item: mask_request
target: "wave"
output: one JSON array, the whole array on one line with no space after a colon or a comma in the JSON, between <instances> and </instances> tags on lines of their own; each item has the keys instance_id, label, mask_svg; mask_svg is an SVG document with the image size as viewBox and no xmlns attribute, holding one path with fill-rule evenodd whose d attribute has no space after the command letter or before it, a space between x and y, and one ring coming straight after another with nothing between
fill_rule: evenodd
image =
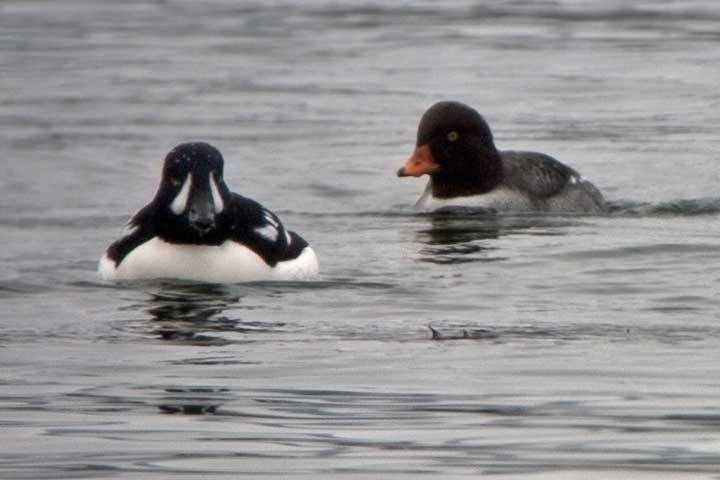
<instances>
[{"instance_id":1,"label":"wave","mask_svg":"<svg viewBox=\"0 0 720 480\"><path fill-rule=\"evenodd\" d=\"M601 338L613 342L644 342L649 341L668 344L675 344L689 342L700 342L712 337L720 337L720 331L716 327L680 325L655 325L647 326L606 324L573 324L559 325L551 324L529 325L515 325L509 326L448 323L439 322L428 325L431 340L441 341L448 340L470 340L503 343L518 341L547 340L552 341L581 341Z\"/></svg>"},{"instance_id":2,"label":"wave","mask_svg":"<svg viewBox=\"0 0 720 480\"><path fill-rule=\"evenodd\" d=\"M382 218L403 217L407 218L416 217L441 218L526 218L581 218L625 216L647 217L658 216L695 216L720 214L720 197L705 197L693 199L677 199L653 203L624 199L608 201L608 215L603 215L576 213L536 212L515 212L500 214L492 209L476 208L463 206L451 207L445 207L431 212L418 210L409 205L404 204L396 205L387 210L371 210L320 212L307 212L292 210L278 210L278 214L314 218L345 218L350 217L361 218L373 217Z\"/></svg>"},{"instance_id":3,"label":"wave","mask_svg":"<svg viewBox=\"0 0 720 480\"><path fill-rule=\"evenodd\" d=\"M707 198L689 199L679 199L655 203L650 203L636 202L629 200L609 202L610 214L620 216L691 216L716 215L720 213L720 197L705 197Z\"/></svg>"}]
</instances>

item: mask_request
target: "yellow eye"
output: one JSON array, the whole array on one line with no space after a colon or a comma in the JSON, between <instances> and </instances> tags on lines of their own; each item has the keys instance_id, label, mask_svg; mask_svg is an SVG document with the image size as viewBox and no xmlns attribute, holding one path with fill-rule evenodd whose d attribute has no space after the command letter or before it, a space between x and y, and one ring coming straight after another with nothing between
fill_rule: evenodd
<instances>
[{"instance_id":1,"label":"yellow eye","mask_svg":"<svg viewBox=\"0 0 720 480\"><path fill-rule=\"evenodd\" d=\"M456 141L459 137L459 135L457 131L452 131L448 133L447 138L450 142L452 142Z\"/></svg>"},{"instance_id":2,"label":"yellow eye","mask_svg":"<svg viewBox=\"0 0 720 480\"><path fill-rule=\"evenodd\" d=\"M179 187L182 183L181 180L175 177L171 177L170 181L171 185L175 187Z\"/></svg>"}]
</instances>

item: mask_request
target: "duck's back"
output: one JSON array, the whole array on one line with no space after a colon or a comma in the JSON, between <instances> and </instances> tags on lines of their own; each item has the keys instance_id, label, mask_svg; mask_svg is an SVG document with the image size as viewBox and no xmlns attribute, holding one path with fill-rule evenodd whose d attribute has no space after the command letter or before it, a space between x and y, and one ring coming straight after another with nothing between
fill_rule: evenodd
<instances>
[{"instance_id":1,"label":"duck's back","mask_svg":"<svg viewBox=\"0 0 720 480\"><path fill-rule=\"evenodd\" d=\"M512 191L522 192L527 198L533 210L555 212L592 213L601 213L606 211L605 202L601 193L591 182L585 179L576 171L570 167L545 154L534 152L512 151L505 151L500 153L503 166L503 178L500 188L506 188Z\"/></svg>"}]
</instances>

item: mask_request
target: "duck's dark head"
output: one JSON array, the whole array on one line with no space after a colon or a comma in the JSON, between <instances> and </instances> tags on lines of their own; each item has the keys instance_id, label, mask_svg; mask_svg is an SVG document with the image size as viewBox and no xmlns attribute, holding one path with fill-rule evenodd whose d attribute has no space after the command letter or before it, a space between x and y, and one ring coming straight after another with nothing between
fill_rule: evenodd
<instances>
[{"instance_id":1,"label":"duck's dark head","mask_svg":"<svg viewBox=\"0 0 720 480\"><path fill-rule=\"evenodd\" d=\"M399 177L428 175L432 178L433 192L436 197L449 197L482 192L492 189L500 181L501 167L499 154L494 144L492 132L482 116L474 109L460 102L442 101L431 106L423 115L419 124L415 150L403 167L396 172Z\"/></svg>"},{"instance_id":2,"label":"duck's dark head","mask_svg":"<svg viewBox=\"0 0 720 480\"><path fill-rule=\"evenodd\" d=\"M220 152L214 147L206 143L198 142L180 144L170 151L165 158L160 186L154 201L160 212L165 224L157 227L173 240L184 242L200 241L204 238L210 238L217 228L223 213L230 200L230 192L223 180L223 171L224 161Z\"/></svg>"}]
</instances>

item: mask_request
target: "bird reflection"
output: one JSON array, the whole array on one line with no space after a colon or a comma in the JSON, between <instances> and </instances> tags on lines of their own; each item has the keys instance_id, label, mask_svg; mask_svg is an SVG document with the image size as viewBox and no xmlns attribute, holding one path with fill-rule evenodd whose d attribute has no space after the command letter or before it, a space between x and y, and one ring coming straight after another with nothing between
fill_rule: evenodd
<instances>
[{"instance_id":1,"label":"bird reflection","mask_svg":"<svg viewBox=\"0 0 720 480\"><path fill-rule=\"evenodd\" d=\"M220 336L210 335L205 332L218 332L234 330L240 320L229 318L223 314L228 307L239 302L240 298L237 292L231 292L221 285L205 284L162 284L158 291L152 293L146 304L145 311L152 316L153 323L153 332L163 340L201 345L215 345L229 343Z\"/></svg>"},{"instance_id":2,"label":"bird reflection","mask_svg":"<svg viewBox=\"0 0 720 480\"><path fill-rule=\"evenodd\" d=\"M421 250L421 261L440 264L452 264L488 261L496 261L500 259L493 256L493 251L497 249L492 241L498 239L502 232L495 216L490 214L478 215L461 215L456 212L438 212L427 217L430 223L429 228L423 228L417 231L416 236L417 241L425 245Z\"/></svg>"},{"instance_id":3,"label":"bird reflection","mask_svg":"<svg viewBox=\"0 0 720 480\"><path fill-rule=\"evenodd\" d=\"M429 221L429 228L421 228L416 233L416 240L425 246L420 251L422 261L439 264L454 264L474 262L485 262L504 261L506 257L499 255L498 240L502 237L511 234L523 233L533 235L564 235L564 230L557 227L572 225L577 221L569 217L550 217L539 215L500 216L491 211L460 209L438 211L423 217L423 221Z\"/></svg>"},{"instance_id":4,"label":"bird reflection","mask_svg":"<svg viewBox=\"0 0 720 480\"><path fill-rule=\"evenodd\" d=\"M197 386L179 385L177 386L167 387L162 390L162 395L160 403L157 406L160 412L166 414L201 415L212 415L216 414L218 409L233 395L229 388L221 387L209 387Z\"/></svg>"},{"instance_id":5,"label":"bird reflection","mask_svg":"<svg viewBox=\"0 0 720 480\"><path fill-rule=\"evenodd\" d=\"M278 327L277 324L244 321L238 316L231 316L245 307L240 303L249 290L237 285L226 285L168 282L149 285L148 292L151 296L139 307L150 316L150 320L143 320L143 331L153 337L172 344L215 347L249 341L236 334ZM173 385L166 385L158 389L156 406L160 414L191 415L216 415L232 394L229 388L199 384L180 383ZM205 350L198 352L190 349L191 354L186 358L178 358L172 361L172 365L189 366L235 365L253 363L239 356L237 352L227 353Z\"/></svg>"},{"instance_id":6,"label":"bird reflection","mask_svg":"<svg viewBox=\"0 0 720 480\"><path fill-rule=\"evenodd\" d=\"M157 292L152 293L147 311L158 321L173 321L204 322L222 312L230 305L239 302L241 296L236 292L231 292L221 285L209 284L163 284Z\"/></svg>"},{"instance_id":7,"label":"bird reflection","mask_svg":"<svg viewBox=\"0 0 720 480\"><path fill-rule=\"evenodd\" d=\"M258 331L264 331L282 326L275 323L244 321L239 317L226 315L226 311L250 307L241 305L241 287L207 284L166 283L161 285L150 294L150 298L144 303L142 309L151 316L151 330L153 335L170 342L197 345L215 346L234 343L240 340L232 339L231 333Z\"/></svg>"}]
</instances>

